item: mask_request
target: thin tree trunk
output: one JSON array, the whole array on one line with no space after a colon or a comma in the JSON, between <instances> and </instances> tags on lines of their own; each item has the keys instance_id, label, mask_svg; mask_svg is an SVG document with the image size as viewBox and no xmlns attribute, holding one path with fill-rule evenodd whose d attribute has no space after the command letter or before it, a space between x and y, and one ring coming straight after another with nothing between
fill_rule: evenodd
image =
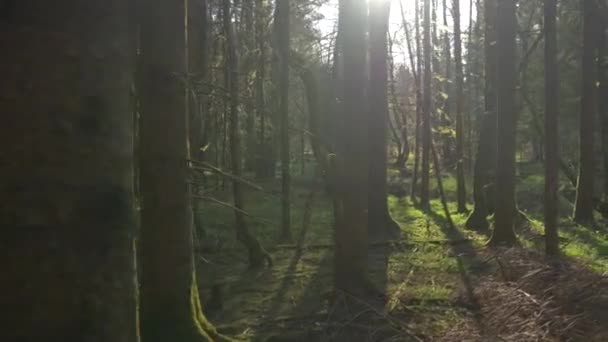
<instances>
[{"instance_id":1,"label":"thin tree trunk","mask_svg":"<svg viewBox=\"0 0 608 342\"><path fill-rule=\"evenodd\" d=\"M423 108L422 107L422 54L420 38L420 22L419 18L420 14L419 4L421 0L415 0L415 33L416 55L416 66L413 71L419 76L416 79L416 107L415 130L415 145L414 166L411 189L411 198L412 202L416 202L416 197L419 167L420 161L421 139L421 124Z\"/></svg>"},{"instance_id":2,"label":"thin tree trunk","mask_svg":"<svg viewBox=\"0 0 608 342\"><path fill-rule=\"evenodd\" d=\"M497 17L497 79L501 81L497 85L497 153L495 183L495 225L489 244L494 246L499 245L512 245L517 241L513 229L516 211L515 200L515 164L516 120L515 88L516 84L516 69L515 64L516 52L516 7L515 0L498 0Z\"/></svg>"},{"instance_id":3,"label":"thin tree trunk","mask_svg":"<svg viewBox=\"0 0 608 342\"><path fill-rule=\"evenodd\" d=\"M551 255L555 255L559 253L559 245L557 221L558 215L558 165L559 153L558 122L559 114L558 101L554 100L559 98L559 83L557 55L557 41L556 24L557 0L544 0L544 24L545 46L544 56L545 62L545 163L545 193L544 197L545 203L544 209L545 229L545 246L546 254Z\"/></svg>"},{"instance_id":4,"label":"thin tree trunk","mask_svg":"<svg viewBox=\"0 0 608 342\"><path fill-rule=\"evenodd\" d=\"M389 234L397 234L400 226L391 218L388 207L387 198L387 125L389 120L388 109L388 93L387 89L388 75L387 68L388 56L387 35L390 10L390 1L384 0L379 0L369 4L370 29L369 58L369 70L370 74L369 93L370 112L368 116L369 162L368 224L369 234L379 238Z\"/></svg>"},{"instance_id":5,"label":"thin tree trunk","mask_svg":"<svg viewBox=\"0 0 608 342\"><path fill-rule=\"evenodd\" d=\"M464 127L464 79L462 59L462 47L460 21L460 0L453 0L454 34L454 51L455 65L456 87L456 143L457 165L457 209L459 213L464 213L468 211L466 205L466 192L464 156L464 138L465 134Z\"/></svg>"},{"instance_id":6,"label":"thin tree trunk","mask_svg":"<svg viewBox=\"0 0 608 342\"><path fill-rule=\"evenodd\" d=\"M477 154L475 161L474 172L473 196L474 200L474 208L466 223L466 228L482 231L486 231L489 227L487 216L494 211L494 198L490 198L486 193L486 187L493 182L495 164L492 159L496 153L496 86L497 82L496 77L496 0L486 0L484 12L485 24L485 37L484 41L485 61L485 112L482 117L479 127L479 138Z\"/></svg>"},{"instance_id":7,"label":"thin tree trunk","mask_svg":"<svg viewBox=\"0 0 608 342\"><path fill-rule=\"evenodd\" d=\"M281 209L282 225L281 238L285 241L290 241L292 237L291 231L290 208L290 151L289 128L289 52L290 41L289 25L290 5L289 0L278 0L276 6L276 12L275 21L277 45L277 53L279 57L278 84L278 88L280 120L280 157L281 163L282 185Z\"/></svg>"},{"instance_id":8,"label":"thin tree trunk","mask_svg":"<svg viewBox=\"0 0 608 342\"><path fill-rule=\"evenodd\" d=\"M226 53L228 73L229 112L231 159L232 174L236 177L233 181L232 186L234 204L235 224L237 239L247 248L249 264L250 268L255 268L263 266L266 260L270 266L272 263L269 255L263 248L255 236L249 231L248 226L243 213L244 209L244 201L241 182L237 178L241 178L242 174L241 158L241 146L239 130L239 104L238 63L234 30L232 23L232 15L229 1L227 1L223 3L223 23L224 33L227 38L227 53Z\"/></svg>"},{"instance_id":9,"label":"thin tree trunk","mask_svg":"<svg viewBox=\"0 0 608 342\"><path fill-rule=\"evenodd\" d=\"M424 59L423 98L422 133L422 150L421 181L420 208L427 211L430 207L429 184L429 180L431 133L431 112L432 98L431 89L432 77L431 62L432 58L431 43L430 0L424 0Z\"/></svg>"},{"instance_id":10,"label":"thin tree trunk","mask_svg":"<svg viewBox=\"0 0 608 342\"><path fill-rule=\"evenodd\" d=\"M133 110L130 97L134 71L134 48L131 1L81 2L59 0L52 3L27 0L2 3L0 38L0 90L0 105L3 121L0 127L0 157L2 161L0 183L0 219L2 230L0 265L3 273L0 300L4 313L0 341L104 341L137 342L136 328L134 236L135 232L133 170Z\"/></svg>"},{"instance_id":11,"label":"thin tree trunk","mask_svg":"<svg viewBox=\"0 0 608 342\"><path fill-rule=\"evenodd\" d=\"M256 42L258 53L257 66L254 83L255 83L256 105L256 114L260 120L259 144L256 153L256 173L257 177L268 177L272 174L268 167L268 163L267 158L270 158L268 151L268 142L266 136L266 118L267 114L266 107L264 82L266 75L266 54L265 31L265 25L266 11L265 0L256 0L256 7L255 25L256 35Z\"/></svg>"},{"instance_id":12,"label":"thin tree trunk","mask_svg":"<svg viewBox=\"0 0 608 342\"><path fill-rule=\"evenodd\" d=\"M447 0L443 0L442 6L443 14L443 24L444 28L443 39L443 50L445 62L445 79L443 89L443 91L447 97L444 97L443 111L441 115L441 125L447 127L451 124L452 95L451 88L451 47L448 30L447 11ZM453 164L452 143L452 138L451 134L442 134L443 138L443 147L444 163L448 165Z\"/></svg>"}]
</instances>

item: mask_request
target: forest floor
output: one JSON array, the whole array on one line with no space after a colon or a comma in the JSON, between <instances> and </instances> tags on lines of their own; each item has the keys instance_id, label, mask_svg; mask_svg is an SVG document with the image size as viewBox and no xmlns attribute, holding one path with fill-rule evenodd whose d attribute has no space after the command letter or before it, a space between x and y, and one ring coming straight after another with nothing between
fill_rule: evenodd
<instances>
[{"instance_id":1,"label":"forest floor","mask_svg":"<svg viewBox=\"0 0 608 342\"><path fill-rule=\"evenodd\" d=\"M199 260L200 279L199 284L204 299L211 297L205 311L220 331L240 339L255 341L602 341L608 341L608 226L604 221L593 227L576 226L563 217L560 227L564 257L559 260L546 261L542 255L542 225L538 220L539 204L535 192L542 192L542 179L522 179L518 204L522 210L526 210L530 220L517 229L521 247L509 249L490 249L485 246L489 233L464 229L466 215L456 214L455 204L449 202L456 229L448 228L439 200L432 201L432 210L427 213L420 211L406 198L388 197L392 217L402 226L401 240L370 244L369 250L369 277L384 296L380 298L354 298L344 301L332 297L333 272L331 203L321 188L309 180L294 181L292 212L293 244L278 243L280 201L276 195L277 185L269 183L263 185L268 192L246 191L247 211L253 216L248 223L273 257L274 267L249 271L244 250L234 239L233 214L230 209L210 203L202 204L200 213L207 230ZM454 180L446 175L445 182L448 198L454 198ZM230 202L229 193L220 191L215 197Z\"/></svg>"}]
</instances>

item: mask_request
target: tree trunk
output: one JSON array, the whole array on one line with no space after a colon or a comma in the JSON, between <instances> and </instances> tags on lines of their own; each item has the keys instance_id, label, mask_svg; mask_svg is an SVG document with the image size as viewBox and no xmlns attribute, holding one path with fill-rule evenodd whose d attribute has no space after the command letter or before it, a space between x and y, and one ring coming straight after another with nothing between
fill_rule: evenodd
<instances>
[{"instance_id":1,"label":"tree trunk","mask_svg":"<svg viewBox=\"0 0 608 342\"><path fill-rule=\"evenodd\" d=\"M260 127L258 147L256 155L256 176L260 178L265 178L273 175L274 169L268 167L269 152L269 139L266 138L266 119L267 115L264 83L266 75L266 50L267 48L265 40L265 25L266 11L265 0L256 0L256 9L255 24L257 52L257 67L255 75L256 113L260 121Z\"/></svg>"},{"instance_id":2,"label":"tree trunk","mask_svg":"<svg viewBox=\"0 0 608 342\"><path fill-rule=\"evenodd\" d=\"M557 255L559 252L559 243L557 227L558 209L558 184L559 152L558 123L559 113L558 102L554 100L559 98L559 82L557 56L557 41L556 24L557 0L544 0L544 25L545 47L544 55L545 73L545 193L544 197L545 203L544 209L545 229L545 244L546 254L551 255Z\"/></svg>"},{"instance_id":3,"label":"tree trunk","mask_svg":"<svg viewBox=\"0 0 608 342\"><path fill-rule=\"evenodd\" d=\"M1 107L3 122L0 126L1 193L0 220L4 234L0 243L3 277L0 303L5 312L0 340L5 341L105 341L136 342L135 277L133 238L135 233L133 185L133 118L130 93L134 69L131 18L132 2L115 0L100 2L54 1L51 6L46 2L23 0L3 4L0 34Z\"/></svg>"},{"instance_id":4,"label":"tree trunk","mask_svg":"<svg viewBox=\"0 0 608 342\"><path fill-rule=\"evenodd\" d=\"M489 242L490 245L512 245L517 241L513 229L516 211L515 200L515 154L516 132L516 115L515 94L516 80L515 55L516 45L515 41L516 33L516 7L515 0L498 0L497 15L497 77L499 81L497 85L497 153L495 183L494 191L495 195L495 223L494 230Z\"/></svg>"},{"instance_id":5,"label":"tree trunk","mask_svg":"<svg viewBox=\"0 0 608 342\"><path fill-rule=\"evenodd\" d=\"M350 0L341 7L340 19L343 25L341 30L343 58L343 94L340 138L337 142L337 182L336 186L337 210L335 260L334 272L336 289L352 293L362 293L367 285L366 271L367 267L368 191L368 134L367 125L368 109L365 96L365 61L366 57L365 36L365 25L367 9L366 0Z\"/></svg>"},{"instance_id":6,"label":"tree trunk","mask_svg":"<svg viewBox=\"0 0 608 342\"><path fill-rule=\"evenodd\" d=\"M282 180L281 213L282 223L281 240L286 241L291 241L290 213L290 156L289 123L289 58L290 40L289 25L290 5L289 0L278 0L276 4L276 12L275 21L277 45L277 52L279 57L278 86L280 125L280 155Z\"/></svg>"},{"instance_id":7,"label":"tree trunk","mask_svg":"<svg viewBox=\"0 0 608 342\"><path fill-rule=\"evenodd\" d=\"M187 0L188 12L188 67L190 80L189 99L189 144L191 157L198 160L203 160L205 154L203 150L207 142L207 137L205 132L208 128L210 119L209 111L202 108L208 100L203 94L203 81L207 81L208 55L207 16L207 0ZM195 198L192 202L194 223L196 231L200 233L204 233L203 221L198 213L201 201ZM193 194L198 194L202 189L202 185L193 185L192 190ZM199 175L196 176L201 180L200 183L204 183L205 179Z\"/></svg>"},{"instance_id":8,"label":"tree trunk","mask_svg":"<svg viewBox=\"0 0 608 342\"><path fill-rule=\"evenodd\" d=\"M603 192L604 201L608 201L608 36L608 25L604 20L604 26L602 30L600 30L600 42L598 52L598 72L600 84L598 88L598 108L600 116L600 120L602 129L602 155L604 167L604 187ZM604 9L608 12L608 4Z\"/></svg>"},{"instance_id":9,"label":"tree trunk","mask_svg":"<svg viewBox=\"0 0 608 342\"><path fill-rule=\"evenodd\" d=\"M243 196L242 185L238 178L242 178L241 153L241 146L239 128L239 98L238 65L235 37L232 21L233 16L231 11L230 2L227 1L223 3L223 24L224 34L227 39L227 50L226 52L228 76L227 80L229 96L229 123L230 153L232 173L235 177L232 183L233 198L234 202L235 226L237 239L241 242L248 251L248 259L250 268L255 268L263 266L266 260L270 266L272 263L269 255L263 248L255 236L249 230L244 214L244 200Z\"/></svg>"},{"instance_id":10,"label":"tree trunk","mask_svg":"<svg viewBox=\"0 0 608 342\"><path fill-rule=\"evenodd\" d=\"M489 229L489 224L487 217L494 209L494 199L487 196L485 189L488 184L493 182L494 169L495 165L493 158L496 153L496 92L495 88L497 83L496 78L496 0L486 0L484 13L485 23L485 37L484 42L485 60L485 112L480 121L479 130L479 141L477 145L477 154L474 167L474 179L473 190L474 208L466 223L466 228L482 231Z\"/></svg>"},{"instance_id":11,"label":"tree trunk","mask_svg":"<svg viewBox=\"0 0 608 342\"><path fill-rule=\"evenodd\" d=\"M190 191L187 181L188 175L188 127L187 94L182 79L176 75L188 73L186 61L185 2L157 0L142 7L140 76L141 112L141 192L143 201L142 220L143 232L141 242L142 267L141 288L141 336L143 341L222 341L227 339L217 333L207 321L201 309L196 283L192 233L193 224Z\"/></svg>"},{"instance_id":12,"label":"tree trunk","mask_svg":"<svg viewBox=\"0 0 608 342\"><path fill-rule=\"evenodd\" d=\"M416 68L418 77L416 79L416 107L415 130L415 142L414 165L411 190L411 198L412 202L415 202L417 189L418 175L420 158L421 142L421 124L423 108L422 107L422 52L420 38L420 22L419 18L420 14L419 4L421 0L415 0L415 34L416 56Z\"/></svg>"},{"instance_id":13,"label":"tree trunk","mask_svg":"<svg viewBox=\"0 0 608 342\"><path fill-rule=\"evenodd\" d=\"M430 164L431 132L431 109L432 102L431 85L432 81L431 58L432 57L431 44L430 0L424 0L424 52L423 103L422 107L423 111L422 116L422 154L421 177L421 183L420 206L422 210L429 210L430 206L429 186Z\"/></svg>"},{"instance_id":14,"label":"tree trunk","mask_svg":"<svg viewBox=\"0 0 608 342\"><path fill-rule=\"evenodd\" d=\"M442 0L443 24L444 28L443 39L443 50L445 62L445 80L443 83L443 91L447 97L441 96L444 102L443 107L443 112L441 115L441 125L448 128L451 123L452 96L451 85L452 79L451 70L451 47L448 30L447 11L448 13L447 0ZM442 134L443 138L443 149L444 163L448 165L453 165L452 140L452 134Z\"/></svg>"},{"instance_id":15,"label":"tree trunk","mask_svg":"<svg viewBox=\"0 0 608 342\"><path fill-rule=\"evenodd\" d=\"M578 223L585 224L593 222L593 203L595 168L594 143L594 132L596 83L595 62L594 64L597 35L597 29L595 12L597 9L592 0L582 0L583 20L583 35L581 99L580 129L579 136L580 141L579 146L579 170L574 215L574 221Z\"/></svg>"},{"instance_id":16,"label":"tree trunk","mask_svg":"<svg viewBox=\"0 0 608 342\"><path fill-rule=\"evenodd\" d=\"M387 84L388 80L387 69L387 55L388 51L387 40L388 23L390 10L390 1L380 0L369 3L370 26L369 33L369 70L370 74L369 91L369 97L370 111L368 116L369 158L369 187L368 200L369 205L368 220L369 234L376 238L380 238L390 234L398 233L399 227L390 216L387 201L387 128L389 118L388 113L388 97Z\"/></svg>"},{"instance_id":17,"label":"tree trunk","mask_svg":"<svg viewBox=\"0 0 608 342\"><path fill-rule=\"evenodd\" d=\"M466 192L465 173L464 138L465 134L464 127L464 115L463 111L464 101L464 80L462 58L462 47L460 21L460 4L459 0L453 0L454 34L454 51L455 65L456 87L456 143L457 165L457 207L459 213L464 213L468 211L466 205Z\"/></svg>"}]
</instances>

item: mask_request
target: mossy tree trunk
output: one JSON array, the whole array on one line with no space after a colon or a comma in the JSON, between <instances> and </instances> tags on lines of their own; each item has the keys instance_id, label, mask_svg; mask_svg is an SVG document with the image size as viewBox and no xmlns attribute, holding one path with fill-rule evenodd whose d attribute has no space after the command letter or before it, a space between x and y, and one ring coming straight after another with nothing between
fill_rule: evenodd
<instances>
[{"instance_id":1,"label":"mossy tree trunk","mask_svg":"<svg viewBox=\"0 0 608 342\"><path fill-rule=\"evenodd\" d=\"M485 112L481 118L479 126L479 140L477 146L477 151L474 168L473 193L474 207L466 222L466 228L483 231L489 229L489 223L486 217L494 210L493 199L486 196L486 186L493 182L495 164L493 159L496 153L496 70L496 0L486 0L484 4L485 37L484 41L485 63Z\"/></svg>"},{"instance_id":2,"label":"mossy tree trunk","mask_svg":"<svg viewBox=\"0 0 608 342\"><path fill-rule=\"evenodd\" d=\"M0 337L1 341L101 341L136 342L135 262L134 257L133 118L130 93L134 71L133 27L129 25L132 13L131 1L88 2L61 0L49 2L23 0L3 3L0 24L0 105L3 121L0 127L0 199L0 219L2 230L0 266L4 275L0 288L0 303L5 313Z\"/></svg>"},{"instance_id":3,"label":"mossy tree trunk","mask_svg":"<svg viewBox=\"0 0 608 342\"><path fill-rule=\"evenodd\" d=\"M495 223L493 232L489 242L490 245L512 245L517 241L513 230L515 217L517 211L515 203L515 155L516 133L516 112L515 97L516 77L515 58L516 44L515 40L516 34L516 7L515 0L498 0L497 13L497 107L497 152L495 182Z\"/></svg>"},{"instance_id":4,"label":"mossy tree trunk","mask_svg":"<svg viewBox=\"0 0 608 342\"><path fill-rule=\"evenodd\" d=\"M384 0L370 2L369 7L370 34L369 45L369 65L370 77L368 90L369 94L369 113L367 122L369 142L369 186L368 199L369 203L368 220L369 234L379 238L391 234L398 234L400 226L390 217L387 201L387 128L389 119L388 106L388 94L387 55L388 51L387 42L388 24L390 9L390 1Z\"/></svg>"},{"instance_id":5,"label":"mossy tree trunk","mask_svg":"<svg viewBox=\"0 0 608 342\"><path fill-rule=\"evenodd\" d=\"M368 109L365 96L365 60L366 56L365 35L365 27L367 8L365 0L351 0L342 3L340 16L342 53L343 83L341 124L340 137L337 142L336 212L337 219L335 233L335 259L334 272L336 289L353 293L360 293L366 288L368 208L368 134L367 123Z\"/></svg>"},{"instance_id":6,"label":"mossy tree trunk","mask_svg":"<svg viewBox=\"0 0 608 342\"><path fill-rule=\"evenodd\" d=\"M595 103L597 78L595 67L595 53L598 31L596 12L598 10L593 0L582 0L583 24L582 64L581 71L582 75L581 94L581 107L579 133L579 170L575 203L574 216L575 222L584 224L593 222L593 203L595 168L594 141L594 124L596 108L596 101Z\"/></svg>"},{"instance_id":7,"label":"mossy tree trunk","mask_svg":"<svg viewBox=\"0 0 608 342\"><path fill-rule=\"evenodd\" d=\"M217 333L205 318L200 305L196 284L192 232L193 224L189 185L187 181L189 172L187 161L189 157L188 142L187 87L182 76L187 73L186 50L185 1L155 0L140 8L141 18L141 45L139 90L141 105L141 193L143 202L141 250L142 262L140 318L142 340L148 342L159 341L221 341L227 339Z\"/></svg>"}]
</instances>

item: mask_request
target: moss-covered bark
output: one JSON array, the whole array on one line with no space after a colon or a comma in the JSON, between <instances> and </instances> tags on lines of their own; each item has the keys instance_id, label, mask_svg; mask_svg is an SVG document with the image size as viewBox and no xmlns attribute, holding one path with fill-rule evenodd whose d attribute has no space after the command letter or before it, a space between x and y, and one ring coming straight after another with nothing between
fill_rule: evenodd
<instances>
[{"instance_id":1,"label":"moss-covered bark","mask_svg":"<svg viewBox=\"0 0 608 342\"><path fill-rule=\"evenodd\" d=\"M133 125L129 94L133 72L132 47L129 32L130 1L86 2L59 0L52 3L24 0L3 3L0 19L0 110L2 117L0 132L0 224L2 228L0 265L4 276L0 286L0 303L4 312L0 341L105 341L136 342L135 301L135 278L133 236Z\"/></svg>"},{"instance_id":2,"label":"moss-covered bark","mask_svg":"<svg viewBox=\"0 0 608 342\"><path fill-rule=\"evenodd\" d=\"M146 342L187 341L217 341L222 339L214 337L215 329L205 320L198 298L197 288L194 279L194 264L192 231L193 223L188 175L188 124L186 87L181 76L187 72L186 62L185 3L166 0L149 1L140 10L142 20L141 27L140 81L139 86L141 117L141 181L142 211L141 266L140 327L142 340Z\"/></svg>"}]
</instances>

